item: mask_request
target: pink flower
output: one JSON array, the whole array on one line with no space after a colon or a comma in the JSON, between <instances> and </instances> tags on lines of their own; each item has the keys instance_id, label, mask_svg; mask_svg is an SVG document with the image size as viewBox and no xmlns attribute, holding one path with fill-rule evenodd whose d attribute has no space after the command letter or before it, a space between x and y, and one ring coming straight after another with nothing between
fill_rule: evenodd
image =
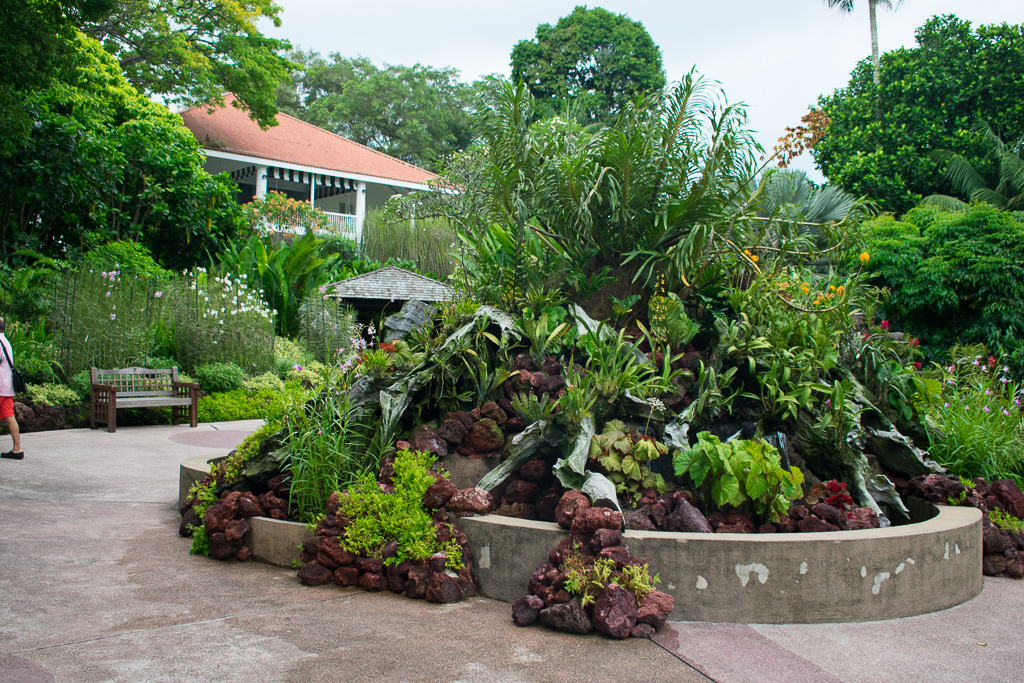
<instances>
[{"instance_id":1,"label":"pink flower","mask_svg":"<svg viewBox=\"0 0 1024 683\"><path fill-rule=\"evenodd\" d=\"M116 319L116 313L111 313L110 316L110 320L112 320L112 321Z\"/></svg>"},{"instance_id":2,"label":"pink flower","mask_svg":"<svg viewBox=\"0 0 1024 683\"><path fill-rule=\"evenodd\" d=\"M915 338L912 338L911 340L911 344L914 346L918 346L920 343L919 339Z\"/></svg>"},{"instance_id":3,"label":"pink flower","mask_svg":"<svg viewBox=\"0 0 1024 683\"><path fill-rule=\"evenodd\" d=\"M293 365L293 370L297 371L301 371L302 369L301 365L295 364L297 365Z\"/></svg>"},{"instance_id":4,"label":"pink flower","mask_svg":"<svg viewBox=\"0 0 1024 683\"><path fill-rule=\"evenodd\" d=\"M163 294L163 292L162 291L158 291L154 293L154 297L157 298L162 298Z\"/></svg>"},{"instance_id":5,"label":"pink flower","mask_svg":"<svg viewBox=\"0 0 1024 683\"><path fill-rule=\"evenodd\" d=\"M889 321L887 320L883 320L880 324L880 326L883 330L888 331L889 329Z\"/></svg>"},{"instance_id":6,"label":"pink flower","mask_svg":"<svg viewBox=\"0 0 1024 683\"><path fill-rule=\"evenodd\" d=\"M918 370L921 369L922 365L922 363L920 362L915 362L914 364L914 368Z\"/></svg>"},{"instance_id":7,"label":"pink flower","mask_svg":"<svg viewBox=\"0 0 1024 683\"><path fill-rule=\"evenodd\" d=\"M868 340L869 338L869 334L865 333L862 336L862 340Z\"/></svg>"}]
</instances>

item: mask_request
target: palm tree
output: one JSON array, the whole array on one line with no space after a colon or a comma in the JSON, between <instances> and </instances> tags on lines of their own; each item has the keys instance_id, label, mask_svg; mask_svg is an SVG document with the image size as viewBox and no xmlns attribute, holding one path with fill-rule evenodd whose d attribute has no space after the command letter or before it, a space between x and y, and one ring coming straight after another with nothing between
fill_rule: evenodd
<instances>
[{"instance_id":1,"label":"palm tree","mask_svg":"<svg viewBox=\"0 0 1024 683\"><path fill-rule=\"evenodd\" d=\"M1019 141L1013 149L1006 145L985 121L979 121L974 127L992 148L992 154L999 163L999 180L995 189L990 189L982 176L964 157L949 150L941 149L932 151L929 156L939 164L943 175L953 185L955 190L970 201L979 201L1007 211L1021 211L1024 207L1024 160L1021 156L1024 140ZM957 210L967 209L967 204L956 198L944 195L932 195L922 199L922 204Z\"/></svg>"},{"instance_id":2,"label":"palm tree","mask_svg":"<svg viewBox=\"0 0 1024 683\"><path fill-rule=\"evenodd\" d=\"M876 86L879 84L879 55L877 29L876 14L876 5L881 5L891 9L902 4L902 0L868 0L872 49L873 79ZM852 13L854 2L853 0L825 0L830 8L838 8L841 12L848 13Z\"/></svg>"}]
</instances>

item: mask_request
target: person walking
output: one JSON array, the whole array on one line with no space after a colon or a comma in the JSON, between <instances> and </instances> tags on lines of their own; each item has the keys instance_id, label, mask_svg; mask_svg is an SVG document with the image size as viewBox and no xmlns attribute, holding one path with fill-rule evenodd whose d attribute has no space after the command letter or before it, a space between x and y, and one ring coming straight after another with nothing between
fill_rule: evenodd
<instances>
[{"instance_id":1,"label":"person walking","mask_svg":"<svg viewBox=\"0 0 1024 683\"><path fill-rule=\"evenodd\" d=\"M0 457L19 460L24 458L24 454L21 448L19 427L14 414L13 405L14 392L12 376L13 358L13 350L5 335L6 321L0 316L0 346L2 350L0 357L0 419L4 419L13 442L13 447L11 451L0 454Z\"/></svg>"}]
</instances>

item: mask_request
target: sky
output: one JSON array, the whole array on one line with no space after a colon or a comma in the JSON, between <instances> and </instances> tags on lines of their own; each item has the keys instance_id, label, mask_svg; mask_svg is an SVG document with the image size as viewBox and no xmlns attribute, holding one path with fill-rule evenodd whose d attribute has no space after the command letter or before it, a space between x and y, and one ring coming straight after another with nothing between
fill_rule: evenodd
<instances>
[{"instance_id":1,"label":"sky","mask_svg":"<svg viewBox=\"0 0 1024 683\"><path fill-rule=\"evenodd\" d=\"M642 23L661 50L668 81L677 81L694 67L707 78L719 82L729 101L747 104L749 125L766 151L772 148L787 126L795 126L820 96L845 86L857 62L871 55L867 0L857 0L852 14L829 8L824 0L721 0L717 2L610 0L595 5ZM489 74L510 75L510 53L517 41L534 38L538 24L554 24L580 3L555 0L518 0L514 2L452 0L343 3L318 0L276 0L282 8L280 28L267 21L260 25L266 35L290 40L295 47L351 57L363 56L378 64L424 65L457 68L468 83ZM880 52L916 45L914 31L932 16L951 13L976 25L999 23L1024 23L1024 4L1019 0L907 0L892 11L881 7L877 11ZM808 154L793 164L819 182L823 180Z\"/></svg>"}]
</instances>

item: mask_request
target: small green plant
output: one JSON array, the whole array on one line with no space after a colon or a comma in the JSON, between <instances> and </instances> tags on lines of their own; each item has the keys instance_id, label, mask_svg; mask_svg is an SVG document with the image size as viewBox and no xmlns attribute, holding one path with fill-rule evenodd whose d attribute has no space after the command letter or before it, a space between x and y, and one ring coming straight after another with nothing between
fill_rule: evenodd
<instances>
[{"instance_id":1,"label":"small green plant","mask_svg":"<svg viewBox=\"0 0 1024 683\"><path fill-rule=\"evenodd\" d=\"M688 476L703 492L705 501L717 507L729 504L738 507L749 501L757 515L768 521L774 521L789 508L789 502L802 496L803 473L796 466L787 471L783 469L778 451L767 443L737 439L724 443L708 432L700 432L698 436L698 443L689 450L678 453L674 458L675 476Z\"/></svg>"},{"instance_id":2,"label":"small green plant","mask_svg":"<svg viewBox=\"0 0 1024 683\"><path fill-rule=\"evenodd\" d=\"M64 406L76 405L82 402L81 396L72 388L59 384L47 384L41 385L27 384L27 393L29 398L34 405Z\"/></svg>"},{"instance_id":3,"label":"small green plant","mask_svg":"<svg viewBox=\"0 0 1024 683\"><path fill-rule=\"evenodd\" d=\"M997 508L989 510L989 518L991 522L1001 529L1007 530L1017 534L1024 533L1024 520L1019 519Z\"/></svg>"},{"instance_id":4,"label":"small green plant","mask_svg":"<svg viewBox=\"0 0 1024 683\"><path fill-rule=\"evenodd\" d=\"M622 587L633 593L636 598L638 605L648 595L655 590L654 584L660 583L660 576L656 574L652 577L649 570L649 565L645 563L642 565L627 565L622 568Z\"/></svg>"},{"instance_id":5,"label":"small green plant","mask_svg":"<svg viewBox=\"0 0 1024 683\"><path fill-rule=\"evenodd\" d=\"M209 551L208 538L205 526L203 525L195 526L190 524L189 529L192 534L192 544L190 550L190 555L198 555L209 556Z\"/></svg>"},{"instance_id":6,"label":"small green plant","mask_svg":"<svg viewBox=\"0 0 1024 683\"><path fill-rule=\"evenodd\" d=\"M209 393L224 392L242 388L246 378L245 372L234 362L218 363L209 363L196 368L194 375L201 388Z\"/></svg>"},{"instance_id":7,"label":"small green plant","mask_svg":"<svg viewBox=\"0 0 1024 683\"><path fill-rule=\"evenodd\" d=\"M565 583L566 590L571 594L579 598L581 606L586 607L593 604L601 590L610 583L614 582L615 562L608 558L599 558L590 566L586 565L578 543L574 543L567 553L562 568L567 576Z\"/></svg>"},{"instance_id":8,"label":"small green plant","mask_svg":"<svg viewBox=\"0 0 1024 683\"><path fill-rule=\"evenodd\" d=\"M589 456L590 460L597 463L615 485L618 493L622 496L631 498L634 503L638 502L642 495L641 490L645 488L654 489L659 494L667 491L669 487L660 474L652 473L645 463L649 462L668 452L668 447L647 436L637 434L634 430L628 430L622 421L614 420L605 424L603 433L595 435L591 441Z\"/></svg>"},{"instance_id":9,"label":"small green plant","mask_svg":"<svg viewBox=\"0 0 1024 683\"><path fill-rule=\"evenodd\" d=\"M296 382L287 382L283 392L271 390L261 390L251 395L245 388L200 397L198 407L199 422L216 422L252 419L260 419L279 420L290 405L303 403L311 393Z\"/></svg>"},{"instance_id":10,"label":"small green plant","mask_svg":"<svg viewBox=\"0 0 1024 683\"><path fill-rule=\"evenodd\" d=\"M571 424L578 425L582 422L584 418L592 416L592 410L598 397L594 385L593 376L584 369L578 369L574 366L570 366L565 373L565 379L566 383L565 392L559 399L558 404L562 414Z\"/></svg>"},{"instance_id":11,"label":"small green plant","mask_svg":"<svg viewBox=\"0 0 1024 683\"><path fill-rule=\"evenodd\" d=\"M257 393L261 391L272 391L283 392L285 388L284 382L274 372L267 372L252 378L243 380L243 388L250 393Z\"/></svg>"},{"instance_id":12,"label":"small green plant","mask_svg":"<svg viewBox=\"0 0 1024 683\"><path fill-rule=\"evenodd\" d=\"M550 400L548 393L544 393L540 398L533 394L521 392L511 399L512 408L523 421L526 426L542 420L546 420L550 418L554 410L558 406L558 402Z\"/></svg>"},{"instance_id":13,"label":"small green plant","mask_svg":"<svg viewBox=\"0 0 1024 683\"><path fill-rule=\"evenodd\" d=\"M627 296L621 300L613 296L608 297L611 303L611 316L614 323L620 323L631 313L636 303L640 301L641 296L637 294L633 294Z\"/></svg>"},{"instance_id":14,"label":"small green plant","mask_svg":"<svg viewBox=\"0 0 1024 683\"><path fill-rule=\"evenodd\" d=\"M384 559L386 565L396 565L410 559L425 560L438 551L444 551L447 556L446 567L456 572L464 567L461 547L454 541L443 546L438 543L433 520L423 505L423 497L427 489L435 480L430 468L437 458L432 453L404 450L397 454L394 462L393 493L386 493L381 490L371 471L364 472L342 500L341 512L352 522L347 528L343 543L348 551L380 558L382 547L392 539L398 542L397 556Z\"/></svg>"},{"instance_id":15,"label":"small green plant","mask_svg":"<svg viewBox=\"0 0 1024 683\"><path fill-rule=\"evenodd\" d=\"M556 326L549 327L549 314L545 312L537 319L524 315L521 322L521 327L529 340L531 357L537 365L543 364L545 357L552 351L559 341L569 330L569 323L561 323Z\"/></svg>"}]
</instances>

